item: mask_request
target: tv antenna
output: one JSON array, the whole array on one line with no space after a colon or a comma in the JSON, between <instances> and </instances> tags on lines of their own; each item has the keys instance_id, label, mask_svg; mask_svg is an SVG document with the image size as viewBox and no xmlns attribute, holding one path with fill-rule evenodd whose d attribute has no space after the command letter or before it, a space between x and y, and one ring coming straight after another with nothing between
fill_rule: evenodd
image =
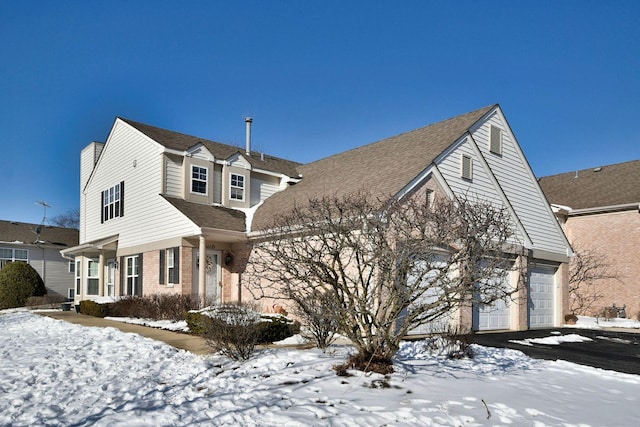
<instances>
[{"instance_id":1,"label":"tv antenna","mask_svg":"<svg viewBox=\"0 0 640 427\"><path fill-rule=\"evenodd\" d=\"M42 206L43 208L43 217L40 225L42 226L43 225L46 223L46 224L51 225L50 224L46 216L46 210L51 207L47 202L43 201L36 201L36 204L38 204Z\"/></svg>"}]
</instances>

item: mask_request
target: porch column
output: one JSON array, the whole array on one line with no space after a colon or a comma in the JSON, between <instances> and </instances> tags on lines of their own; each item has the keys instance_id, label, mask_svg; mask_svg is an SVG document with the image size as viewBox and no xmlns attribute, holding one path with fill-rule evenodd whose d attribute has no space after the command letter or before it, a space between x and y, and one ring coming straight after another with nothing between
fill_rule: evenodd
<instances>
[{"instance_id":1,"label":"porch column","mask_svg":"<svg viewBox=\"0 0 640 427\"><path fill-rule=\"evenodd\" d=\"M199 282L198 293L202 303L204 304L206 297L206 240L204 236L199 236L199 263L198 278Z\"/></svg>"},{"instance_id":2,"label":"porch column","mask_svg":"<svg viewBox=\"0 0 640 427\"><path fill-rule=\"evenodd\" d=\"M103 296L106 294L105 289L106 284L104 278L105 261L105 257L103 252L100 252L99 257L99 269L98 273L99 283L99 296Z\"/></svg>"}]
</instances>

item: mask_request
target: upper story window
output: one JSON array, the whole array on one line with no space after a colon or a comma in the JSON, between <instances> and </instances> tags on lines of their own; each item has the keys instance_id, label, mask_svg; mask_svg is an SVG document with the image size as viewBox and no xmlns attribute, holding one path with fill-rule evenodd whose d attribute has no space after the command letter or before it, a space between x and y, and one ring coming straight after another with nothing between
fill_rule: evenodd
<instances>
[{"instance_id":1,"label":"upper story window","mask_svg":"<svg viewBox=\"0 0 640 427\"><path fill-rule=\"evenodd\" d=\"M19 261L28 262L28 250L24 249L0 248L0 270L6 265L12 262Z\"/></svg>"},{"instance_id":2,"label":"upper story window","mask_svg":"<svg viewBox=\"0 0 640 427\"><path fill-rule=\"evenodd\" d=\"M191 181L191 192L194 193L207 194L207 183L208 169L204 167L192 166Z\"/></svg>"},{"instance_id":3,"label":"upper story window","mask_svg":"<svg viewBox=\"0 0 640 427\"><path fill-rule=\"evenodd\" d=\"M123 181L113 186L102 192L102 199L101 222L104 222L114 218L124 216L124 181Z\"/></svg>"},{"instance_id":4,"label":"upper story window","mask_svg":"<svg viewBox=\"0 0 640 427\"><path fill-rule=\"evenodd\" d=\"M230 199L235 200L244 200L245 181L245 177L242 175L232 173L230 176Z\"/></svg>"},{"instance_id":5,"label":"upper story window","mask_svg":"<svg viewBox=\"0 0 640 427\"><path fill-rule=\"evenodd\" d=\"M502 131L498 126L490 125L490 142L489 146L490 152L498 155L502 155Z\"/></svg>"},{"instance_id":6,"label":"upper story window","mask_svg":"<svg viewBox=\"0 0 640 427\"><path fill-rule=\"evenodd\" d=\"M472 180L473 174L473 166L472 159L470 156L466 155L462 155L461 162L461 177L464 179L468 180Z\"/></svg>"}]
</instances>

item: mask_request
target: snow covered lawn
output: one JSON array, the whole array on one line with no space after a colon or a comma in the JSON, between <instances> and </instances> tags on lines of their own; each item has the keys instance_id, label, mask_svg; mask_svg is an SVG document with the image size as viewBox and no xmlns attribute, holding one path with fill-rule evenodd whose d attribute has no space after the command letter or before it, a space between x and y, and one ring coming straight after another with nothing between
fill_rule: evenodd
<instances>
[{"instance_id":1,"label":"snow covered lawn","mask_svg":"<svg viewBox=\"0 0 640 427\"><path fill-rule=\"evenodd\" d=\"M134 334L126 334L113 328L86 328L23 311L0 313L0 425L25 426L29 425L168 426L180 425L341 426L491 425L534 426L636 426L640 405L640 376L604 371L559 361L553 362L531 359L517 351L474 347L477 355L473 360L450 360L432 355L424 342L406 343L398 354L395 373L387 378L377 375L336 376L330 367L342 361L349 347L337 346L325 354L318 350L271 349L261 351L251 360L241 365L217 356L198 356Z\"/></svg>"}]
</instances>

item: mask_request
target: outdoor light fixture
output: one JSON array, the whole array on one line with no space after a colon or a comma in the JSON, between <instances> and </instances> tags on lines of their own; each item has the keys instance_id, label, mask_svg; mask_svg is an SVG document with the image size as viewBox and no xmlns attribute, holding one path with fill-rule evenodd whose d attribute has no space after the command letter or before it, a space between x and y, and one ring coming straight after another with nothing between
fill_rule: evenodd
<instances>
[{"instance_id":1,"label":"outdoor light fixture","mask_svg":"<svg viewBox=\"0 0 640 427\"><path fill-rule=\"evenodd\" d=\"M228 267L233 261L233 257L230 253L226 255L225 259L225 263Z\"/></svg>"}]
</instances>

